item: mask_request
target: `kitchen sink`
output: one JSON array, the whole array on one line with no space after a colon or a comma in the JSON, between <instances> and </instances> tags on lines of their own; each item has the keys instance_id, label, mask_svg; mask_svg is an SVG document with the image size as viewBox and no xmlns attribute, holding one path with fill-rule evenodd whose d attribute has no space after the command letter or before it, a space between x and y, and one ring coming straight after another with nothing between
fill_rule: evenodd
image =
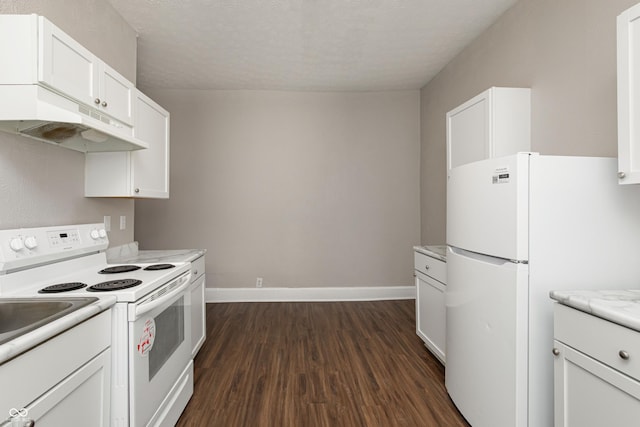
<instances>
[{"instance_id":1,"label":"kitchen sink","mask_svg":"<svg viewBox=\"0 0 640 427\"><path fill-rule=\"evenodd\" d=\"M83 297L81 298L12 298L0 299L0 345L38 328L90 304L98 300L98 298L92 297Z\"/></svg>"}]
</instances>

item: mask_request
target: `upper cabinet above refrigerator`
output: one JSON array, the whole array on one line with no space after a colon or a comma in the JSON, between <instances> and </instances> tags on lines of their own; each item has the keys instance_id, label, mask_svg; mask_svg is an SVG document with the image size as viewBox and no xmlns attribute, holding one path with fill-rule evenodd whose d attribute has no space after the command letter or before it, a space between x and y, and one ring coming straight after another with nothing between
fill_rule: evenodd
<instances>
[{"instance_id":1,"label":"upper cabinet above refrigerator","mask_svg":"<svg viewBox=\"0 0 640 427\"><path fill-rule=\"evenodd\" d=\"M514 88L492 87L447 113L447 171L461 165L485 159L531 151L530 127L530 88Z\"/></svg>"},{"instance_id":2,"label":"upper cabinet above refrigerator","mask_svg":"<svg viewBox=\"0 0 640 427\"><path fill-rule=\"evenodd\" d=\"M640 66L640 15L640 3L619 14L617 21L617 93L618 115L618 183L623 184L640 184L640 133L637 125L640 121L640 90L637 70Z\"/></svg>"}]
</instances>

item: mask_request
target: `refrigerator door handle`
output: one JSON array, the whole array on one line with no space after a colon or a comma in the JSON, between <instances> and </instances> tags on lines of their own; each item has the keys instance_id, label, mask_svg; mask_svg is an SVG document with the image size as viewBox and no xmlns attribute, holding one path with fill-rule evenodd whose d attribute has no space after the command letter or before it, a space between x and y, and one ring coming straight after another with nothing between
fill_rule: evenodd
<instances>
[{"instance_id":1,"label":"refrigerator door handle","mask_svg":"<svg viewBox=\"0 0 640 427\"><path fill-rule=\"evenodd\" d=\"M523 264L528 264L528 260L515 260L490 256L466 250L452 246L448 246L448 250L460 256L491 264L498 266L503 265L506 263Z\"/></svg>"}]
</instances>

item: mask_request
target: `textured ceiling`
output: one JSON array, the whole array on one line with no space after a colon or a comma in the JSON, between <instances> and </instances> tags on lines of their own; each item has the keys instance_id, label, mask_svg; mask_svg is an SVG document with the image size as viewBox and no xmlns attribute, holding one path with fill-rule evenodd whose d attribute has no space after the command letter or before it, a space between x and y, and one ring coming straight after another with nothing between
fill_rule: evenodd
<instances>
[{"instance_id":1,"label":"textured ceiling","mask_svg":"<svg viewBox=\"0 0 640 427\"><path fill-rule=\"evenodd\" d=\"M138 85L147 88L320 90L376 90L420 88L441 70L452 58L510 7L517 0L109 0L114 7L139 34L138 47Z\"/></svg>"}]
</instances>

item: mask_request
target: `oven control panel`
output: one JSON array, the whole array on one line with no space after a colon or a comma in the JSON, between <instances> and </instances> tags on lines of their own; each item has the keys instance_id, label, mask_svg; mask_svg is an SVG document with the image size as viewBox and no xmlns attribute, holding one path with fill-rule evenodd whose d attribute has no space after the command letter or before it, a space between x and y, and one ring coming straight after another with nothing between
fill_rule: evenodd
<instances>
[{"instance_id":1,"label":"oven control panel","mask_svg":"<svg viewBox=\"0 0 640 427\"><path fill-rule=\"evenodd\" d=\"M0 230L0 275L9 270L55 261L59 259L83 255L105 250L108 246L108 237L103 224L88 224L15 229L11 230Z\"/></svg>"},{"instance_id":2,"label":"oven control panel","mask_svg":"<svg viewBox=\"0 0 640 427\"><path fill-rule=\"evenodd\" d=\"M81 240L79 232L77 229L68 229L70 230L55 231L51 231L47 233L48 241L49 245L53 248L58 247L74 247L81 244Z\"/></svg>"}]
</instances>

